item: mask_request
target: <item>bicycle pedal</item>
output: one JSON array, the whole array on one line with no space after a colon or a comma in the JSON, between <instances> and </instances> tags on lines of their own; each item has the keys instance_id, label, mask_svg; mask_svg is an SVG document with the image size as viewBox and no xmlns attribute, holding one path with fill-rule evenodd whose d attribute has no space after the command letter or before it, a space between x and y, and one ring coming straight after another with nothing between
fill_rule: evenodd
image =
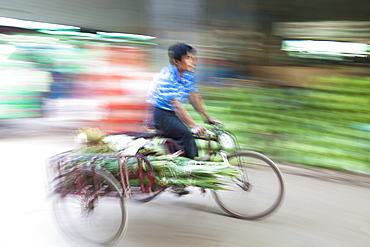
<instances>
[{"instance_id":1,"label":"bicycle pedal","mask_svg":"<svg viewBox=\"0 0 370 247\"><path fill-rule=\"evenodd\" d=\"M178 193L177 192L178 196L182 196L190 194L190 192L188 191L183 191Z\"/></svg>"},{"instance_id":2,"label":"bicycle pedal","mask_svg":"<svg viewBox=\"0 0 370 247\"><path fill-rule=\"evenodd\" d=\"M172 192L176 194L176 195L180 197L181 196L186 195L190 193L189 191L183 188L172 188L171 191Z\"/></svg>"}]
</instances>

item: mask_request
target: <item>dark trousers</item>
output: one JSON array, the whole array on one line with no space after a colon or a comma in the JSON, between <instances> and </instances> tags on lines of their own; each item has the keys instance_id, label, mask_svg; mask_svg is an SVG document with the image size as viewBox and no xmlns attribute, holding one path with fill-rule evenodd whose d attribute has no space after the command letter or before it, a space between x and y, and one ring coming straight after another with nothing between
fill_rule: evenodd
<instances>
[{"instance_id":1,"label":"dark trousers","mask_svg":"<svg viewBox=\"0 0 370 247\"><path fill-rule=\"evenodd\" d=\"M181 145L185 152L185 156L192 159L198 156L198 149L196 145L195 139L191 132L181 120L177 116L174 111L169 111L158 108L153 108L153 121L155 129L161 130L166 138L171 138Z\"/></svg>"}]
</instances>

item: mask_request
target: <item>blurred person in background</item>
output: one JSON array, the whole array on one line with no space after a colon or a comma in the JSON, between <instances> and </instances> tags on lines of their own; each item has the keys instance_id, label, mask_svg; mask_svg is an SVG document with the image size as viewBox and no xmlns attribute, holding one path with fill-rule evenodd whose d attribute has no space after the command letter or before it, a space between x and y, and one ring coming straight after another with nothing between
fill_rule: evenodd
<instances>
[{"instance_id":1,"label":"blurred person in background","mask_svg":"<svg viewBox=\"0 0 370 247\"><path fill-rule=\"evenodd\" d=\"M156 74L149 90L148 101L154 107L152 115L154 127L158 130L162 131L164 136L175 140L183 147L186 157L193 159L198 156L198 149L193 134L201 136L205 134L206 128L200 125L196 124L184 107L184 103L189 101L196 111L200 113L209 123L215 123L219 121L209 116L203 102L203 100L199 93L195 79L195 72L197 60L195 49L189 45L184 43L178 43L169 47L168 52L169 60L170 64L162 68L160 72Z\"/></svg>"}]
</instances>

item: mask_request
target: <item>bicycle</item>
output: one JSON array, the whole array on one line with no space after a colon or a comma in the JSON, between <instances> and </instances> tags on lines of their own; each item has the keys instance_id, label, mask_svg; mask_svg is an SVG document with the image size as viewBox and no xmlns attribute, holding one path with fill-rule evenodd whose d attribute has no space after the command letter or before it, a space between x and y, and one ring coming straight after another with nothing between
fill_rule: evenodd
<instances>
[{"instance_id":1,"label":"bicycle","mask_svg":"<svg viewBox=\"0 0 370 247\"><path fill-rule=\"evenodd\" d=\"M207 130L207 137L194 136L196 140L205 141L206 143L205 150L200 150L206 153L198 160L207 161L217 161L222 159L222 161L236 166L241 170L243 175L239 178L228 182L227 190L213 190L212 192L218 205L226 212L235 217L243 219L252 220L263 218L269 215L278 209L282 202L285 194L285 189L283 177L278 167L273 161L263 154L253 151L241 151L235 135L228 131L224 130L222 123L211 125L213 130ZM150 201L165 190L161 189L147 196L143 195L143 198L136 198L137 201L146 202ZM172 153L180 148L171 140L167 141L167 147ZM240 203L241 198L247 197L245 203ZM238 201L233 200L234 194L238 195ZM255 204L259 204L258 208L254 209ZM273 195L273 198L265 197L268 195ZM253 196L259 196L254 198L255 203L253 204ZM227 151L232 152L228 156ZM213 142L217 146L212 146ZM258 189L258 194L254 191ZM262 208L262 204L267 205Z\"/></svg>"},{"instance_id":2,"label":"bicycle","mask_svg":"<svg viewBox=\"0 0 370 247\"><path fill-rule=\"evenodd\" d=\"M155 184L155 177L153 168L145 156L138 154L127 156L119 154L72 155L69 151L50 158L49 162L57 171L55 190L57 197L55 205L57 218L63 230L71 237L101 244L112 244L118 241L125 231L127 224L127 214L124 200L131 198L139 202L149 202L165 191L168 187ZM285 193L284 179L279 169L273 161L264 155L253 151L241 151L236 138L232 133L223 129L222 123L211 126L205 137L195 136L200 148L200 152L205 155L200 160L207 161L221 161L237 167L241 175L236 178L228 179L225 183L226 190L211 190L217 203L225 212L234 217L249 220L261 219L270 215L277 210L283 201ZM168 139L157 133L129 133L122 134L132 135L136 138L142 138L151 139L157 137L163 138L163 143L168 153L181 152L181 148L173 139ZM97 165L99 161L112 159L120 166L119 174L112 175L109 171ZM134 173L127 170L127 162L131 160L136 162L138 169ZM98 218L96 225L91 224L98 213L108 211L108 214ZM140 182L135 186L131 186L129 182L130 178L135 178ZM87 220L89 229L81 228L81 220ZM73 207L77 206L77 215L69 211L69 206ZM72 165L77 162L82 163L77 167ZM66 166L74 167L66 171ZM201 188L203 192L207 191Z\"/></svg>"}]
</instances>

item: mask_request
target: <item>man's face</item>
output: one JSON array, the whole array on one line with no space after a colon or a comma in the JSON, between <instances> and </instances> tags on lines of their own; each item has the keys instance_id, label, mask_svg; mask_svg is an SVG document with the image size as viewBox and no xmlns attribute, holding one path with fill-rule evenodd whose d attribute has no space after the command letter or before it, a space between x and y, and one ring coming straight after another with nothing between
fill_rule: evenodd
<instances>
[{"instance_id":1,"label":"man's face","mask_svg":"<svg viewBox=\"0 0 370 247\"><path fill-rule=\"evenodd\" d=\"M197 60L196 54L189 52L185 55L183 55L181 61L175 60L175 64L177 68L178 68L180 72L187 71L194 73L195 73L196 66Z\"/></svg>"}]
</instances>

